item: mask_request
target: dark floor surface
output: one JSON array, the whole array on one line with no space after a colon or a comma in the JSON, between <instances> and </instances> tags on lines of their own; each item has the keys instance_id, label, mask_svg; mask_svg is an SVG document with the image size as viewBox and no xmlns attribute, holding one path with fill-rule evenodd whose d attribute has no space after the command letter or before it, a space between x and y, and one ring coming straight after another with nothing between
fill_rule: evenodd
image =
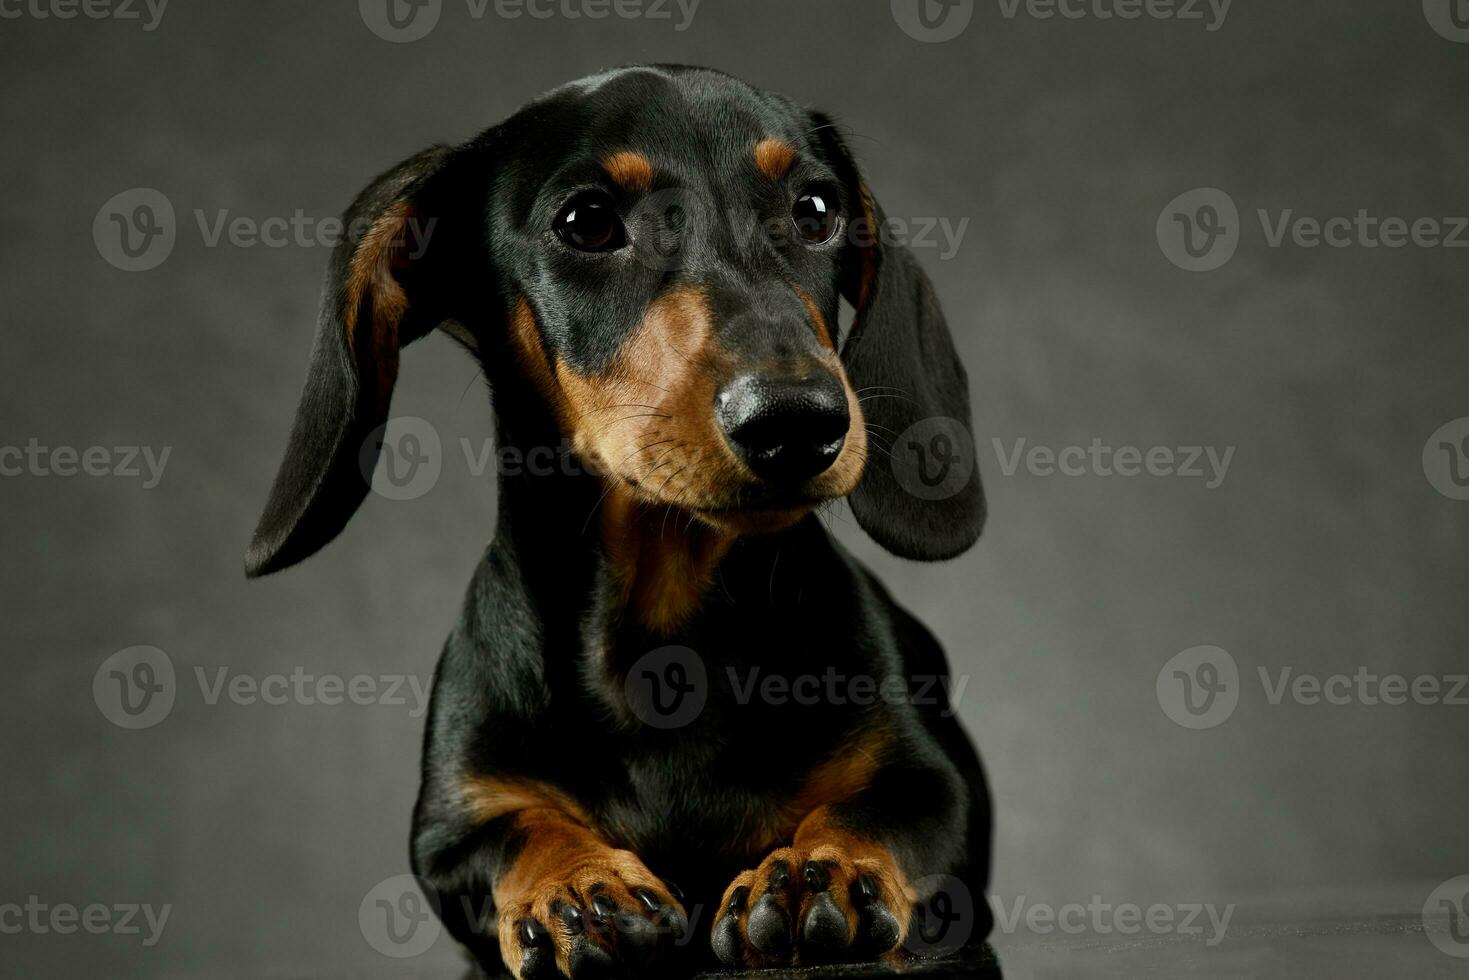
<instances>
[{"instance_id":1,"label":"dark floor surface","mask_svg":"<svg viewBox=\"0 0 1469 980\"><path fill-rule=\"evenodd\" d=\"M897 967L862 965L701 975L697 980L731 980L740 976L768 980L884 980L888 978L977 978L981 980L1256 980L1452 980L1469 980L1469 958L1451 957L1433 944L1418 913L1351 917L1310 917L1232 924L1223 940L1211 946L1204 939L1173 935L1127 937L1094 935L995 936L994 944L942 960L912 961ZM1434 933L1445 932L1445 924L1434 924Z\"/></svg>"}]
</instances>

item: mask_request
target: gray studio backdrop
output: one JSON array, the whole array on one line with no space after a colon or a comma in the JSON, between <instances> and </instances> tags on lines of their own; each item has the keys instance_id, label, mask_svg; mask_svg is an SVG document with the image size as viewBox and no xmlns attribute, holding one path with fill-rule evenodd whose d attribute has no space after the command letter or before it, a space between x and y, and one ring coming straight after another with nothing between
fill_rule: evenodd
<instances>
[{"instance_id":1,"label":"gray studio backdrop","mask_svg":"<svg viewBox=\"0 0 1469 980\"><path fill-rule=\"evenodd\" d=\"M837 531L941 637L963 682L957 706L988 763L998 804L995 891L1005 903L1239 903L1238 916L1301 896L1298 912L1336 903L1415 913L1436 884L1469 871L1469 708L1451 678L1466 671L1469 232L1454 217L1469 214L1469 36L1447 1L1237 0L1232 4L1072 5L1080 19L992 0L914 11L882 0L501 3L431 2L437 23L392 21L372 2L0 3L4 177L0 184L0 370L5 698L0 884L0 959L22 976L449 976L460 961L447 937L411 959L384 956L365 927L380 883L403 872L423 721L419 697L496 516L492 474L474 461L491 434L484 382L448 340L435 336L407 351L393 413L429 420L442 445L438 478L400 501L375 493L332 548L290 573L247 585L241 556L282 450L309 351L332 217L372 175L431 142L464 139L555 84L620 62L675 61L715 65L840 116L888 213L900 218L943 300L972 378L975 437L993 516L979 547L955 563L921 567L887 557L842 520ZM148 682L138 665L174 670L173 701L161 719L119 708L111 674ZM49 910L94 906L91 930Z\"/></svg>"}]
</instances>

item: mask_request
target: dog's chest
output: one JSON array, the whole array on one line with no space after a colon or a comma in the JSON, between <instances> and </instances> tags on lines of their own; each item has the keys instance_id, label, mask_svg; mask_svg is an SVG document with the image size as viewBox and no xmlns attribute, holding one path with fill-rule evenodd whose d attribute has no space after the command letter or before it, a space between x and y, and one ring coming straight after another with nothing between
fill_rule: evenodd
<instances>
[{"instance_id":1,"label":"dog's chest","mask_svg":"<svg viewBox=\"0 0 1469 980\"><path fill-rule=\"evenodd\" d=\"M784 829L786 795L777 788L784 782L737 752L721 751L707 744L688 745L623 760L621 777L602 803L600 816L618 843L643 855L650 864L684 865L691 861L742 865L755 853L779 837Z\"/></svg>"}]
</instances>

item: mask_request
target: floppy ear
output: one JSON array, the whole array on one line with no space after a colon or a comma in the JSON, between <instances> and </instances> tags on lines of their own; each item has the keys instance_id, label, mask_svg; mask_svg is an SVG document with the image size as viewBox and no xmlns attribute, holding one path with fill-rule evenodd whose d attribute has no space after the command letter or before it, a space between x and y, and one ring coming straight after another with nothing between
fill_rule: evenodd
<instances>
[{"instance_id":1,"label":"floppy ear","mask_svg":"<svg viewBox=\"0 0 1469 980\"><path fill-rule=\"evenodd\" d=\"M430 332L449 315L444 288L448 229L440 227L449 165L456 151L440 146L422 152L380 176L356 198L343 218L344 236L333 250L307 376L284 458L246 556L246 575L254 577L280 570L309 557L337 535L365 497L380 445L365 442L386 420L397 373L400 347Z\"/></svg>"},{"instance_id":2,"label":"floppy ear","mask_svg":"<svg viewBox=\"0 0 1469 980\"><path fill-rule=\"evenodd\" d=\"M858 393L874 447L860 484L848 498L858 522L877 543L898 556L927 562L955 557L971 547L980 535L987 514L972 434L967 378L931 284L908 248L885 240L883 213L861 178L849 151L828 119L818 116L815 122L847 190L852 218L843 264L843 293L856 310L855 322L840 354L849 378Z\"/></svg>"}]
</instances>

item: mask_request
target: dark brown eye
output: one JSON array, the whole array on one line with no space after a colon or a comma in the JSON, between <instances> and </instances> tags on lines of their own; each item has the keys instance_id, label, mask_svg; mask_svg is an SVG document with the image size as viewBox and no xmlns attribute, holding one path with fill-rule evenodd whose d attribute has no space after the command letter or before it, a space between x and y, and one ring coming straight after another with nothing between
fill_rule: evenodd
<instances>
[{"instance_id":1,"label":"dark brown eye","mask_svg":"<svg viewBox=\"0 0 1469 980\"><path fill-rule=\"evenodd\" d=\"M825 196L817 192L812 192L801 195L792 205L792 218L795 228L804 240L813 244L823 244L829 241L835 232L837 220L836 211Z\"/></svg>"},{"instance_id":2,"label":"dark brown eye","mask_svg":"<svg viewBox=\"0 0 1469 980\"><path fill-rule=\"evenodd\" d=\"M594 252L607 251L621 247L625 238L623 226L611 200L602 194L593 192L576 197L563 209L554 222L554 230L563 242L581 251Z\"/></svg>"}]
</instances>

